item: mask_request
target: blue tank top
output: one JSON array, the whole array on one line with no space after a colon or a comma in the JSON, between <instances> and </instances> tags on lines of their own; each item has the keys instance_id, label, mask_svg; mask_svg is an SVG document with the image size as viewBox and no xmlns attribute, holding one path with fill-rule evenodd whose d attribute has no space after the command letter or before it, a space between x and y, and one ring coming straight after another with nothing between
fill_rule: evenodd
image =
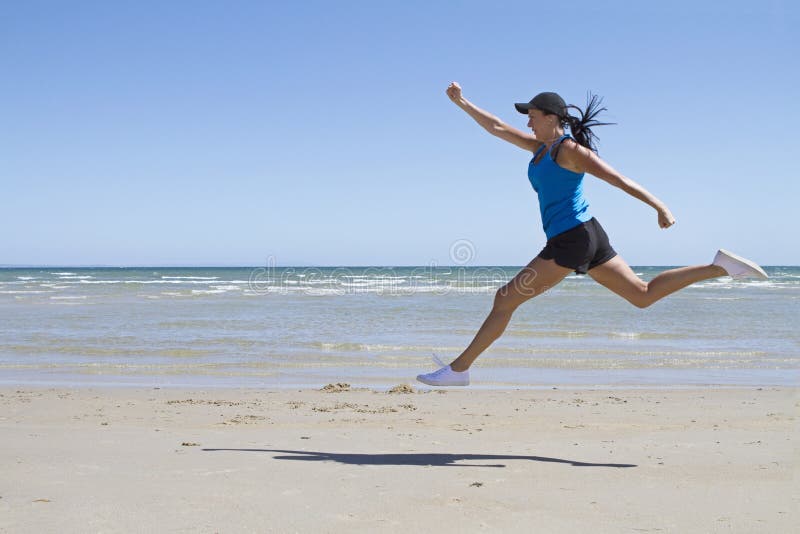
<instances>
[{"instance_id":1,"label":"blue tank top","mask_svg":"<svg viewBox=\"0 0 800 534\"><path fill-rule=\"evenodd\" d=\"M544 145L537 150L529 164L528 173L529 180L538 197L543 227L548 240L593 218L588 211L589 206L583 195L583 181L584 173L576 173L559 166L552 158L549 149L537 164L533 163L546 146ZM559 146L564 139L572 137L564 134L553 146Z\"/></svg>"}]
</instances>

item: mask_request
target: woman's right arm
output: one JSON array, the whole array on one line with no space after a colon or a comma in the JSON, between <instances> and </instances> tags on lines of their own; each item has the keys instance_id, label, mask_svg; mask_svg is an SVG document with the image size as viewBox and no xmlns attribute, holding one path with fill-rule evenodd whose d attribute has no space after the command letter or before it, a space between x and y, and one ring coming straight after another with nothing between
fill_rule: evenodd
<instances>
[{"instance_id":1,"label":"woman's right arm","mask_svg":"<svg viewBox=\"0 0 800 534\"><path fill-rule=\"evenodd\" d=\"M446 92L448 96L452 101L473 118L476 122L491 134L515 145L527 151L534 152L543 144L531 134L523 132L508 125L495 116L479 108L463 97L460 85L456 82L452 82Z\"/></svg>"}]
</instances>

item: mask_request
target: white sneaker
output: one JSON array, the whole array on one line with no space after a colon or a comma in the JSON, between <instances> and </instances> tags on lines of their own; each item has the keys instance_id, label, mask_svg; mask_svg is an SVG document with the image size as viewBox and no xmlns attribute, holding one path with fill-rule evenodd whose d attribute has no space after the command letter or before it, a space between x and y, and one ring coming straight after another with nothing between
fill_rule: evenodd
<instances>
[{"instance_id":1,"label":"white sneaker","mask_svg":"<svg viewBox=\"0 0 800 534\"><path fill-rule=\"evenodd\" d=\"M425 384L436 386L465 386L469 385L469 371L457 372L452 370L450 365L446 365L434 355L433 358L436 363L442 367L436 371L426 374L421 374L417 376L417 380Z\"/></svg>"},{"instance_id":2,"label":"white sneaker","mask_svg":"<svg viewBox=\"0 0 800 534\"><path fill-rule=\"evenodd\" d=\"M759 265L752 261L739 256L720 248L714 259L713 265L720 266L734 279L749 278L756 278L767 279L768 275Z\"/></svg>"}]
</instances>

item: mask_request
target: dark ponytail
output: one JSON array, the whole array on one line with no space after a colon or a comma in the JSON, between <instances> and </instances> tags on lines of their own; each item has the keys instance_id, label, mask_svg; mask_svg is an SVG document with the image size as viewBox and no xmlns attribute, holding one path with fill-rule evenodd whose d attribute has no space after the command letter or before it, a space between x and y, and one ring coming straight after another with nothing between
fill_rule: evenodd
<instances>
[{"instance_id":1,"label":"dark ponytail","mask_svg":"<svg viewBox=\"0 0 800 534\"><path fill-rule=\"evenodd\" d=\"M605 123L595 120L598 115L607 109L604 107L600 107L603 99L590 93L587 96L587 102L585 111L576 106L572 105L565 106L567 109L572 108L578 111L580 118L567 114L562 119L562 124L569 126L572 135L577 143L595 152L597 151L596 143L598 139L591 129L596 126L611 125L616 123Z\"/></svg>"}]
</instances>

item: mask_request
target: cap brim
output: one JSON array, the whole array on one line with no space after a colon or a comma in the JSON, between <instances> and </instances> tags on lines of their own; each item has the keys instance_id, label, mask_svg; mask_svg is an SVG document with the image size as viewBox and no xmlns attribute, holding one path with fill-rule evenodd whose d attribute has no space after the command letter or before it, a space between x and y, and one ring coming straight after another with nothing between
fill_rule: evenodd
<instances>
[{"instance_id":1,"label":"cap brim","mask_svg":"<svg viewBox=\"0 0 800 534\"><path fill-rule=\"evenodd\" d=\"M529 110L533 108L533 106L529 103L515 103L514 105L516 109L519 113L526 114L527 114Z\"/></svg>"}]
</instances>

